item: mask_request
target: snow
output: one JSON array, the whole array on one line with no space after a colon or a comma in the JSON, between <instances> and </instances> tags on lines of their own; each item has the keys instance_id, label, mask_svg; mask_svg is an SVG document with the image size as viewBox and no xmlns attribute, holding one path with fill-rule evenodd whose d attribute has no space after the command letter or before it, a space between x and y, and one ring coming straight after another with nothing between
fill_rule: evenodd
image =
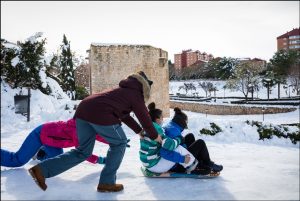
<instances>
[{"instance_id":1,"label":"snow","mask_svg":"<svg viewBox=\"0 0 300 201\"><path fill-rule=\"evenodd\" d=\"M11 64L14 68L19 62L20 61L18 56L14 57L11 61Z\"/></svg>"},{"instance_id":2,"label":"snow","mask_svg":"<svg viewBox=\"0 0 300 201\"><path fill-rule=\"evenodd\" d=\"M68 44L63 44L62 47L63 50L67 51L70 47L70 45Z\"/></svg>"},{"instance_id":3,"label":"snow","mask_svg":"<svg viewBox=\"0 0 300 201\"><path fill-rule=\"evenodd\" d=\"M127 43L129 44L125 43L102 43L92 42L91 45L94 46L149 46L151 45L143 44L133 44L129 43L131 44Z\"/></svg>"},{"instance_id":4,"label":"snow","mask_svg":"<svg viewBox=\"0 0 300 201\"><path fill-rule=\"evenodd\" d=\"M20 47L16 44L9 42L4 42L3 44L6 48L11 49L20 50Z\"/></svg>"},{"instance_id":5,"label":"snow","mask_svg":"<svg viewBox=\"0 0 300 201\"><path fill-rule=\"evenodd\" d=\"M45 60L45 64L49 66L51 62L52 58L53 60L54 55L52 54L47 54L49 55L45 55L43 59L44 62Z\"/></svg>"},{"instance_id":6,"label":"snow","mask_svg":"<svg viewBox=\"0 0 300 201\"><path fill-rule=\"evenodd\" d=\"M46 79L47 77L45 71L46 70L44 66L39 72L39 75L41 79L43 89L44 88L48 87L47 86L47 82Z\"/></svg>"},{"instance_id":7,"label":"snow","mask_svg":"<svg viewBox=\"0 0 300 201\"><path fill-rule=\"evenodd\" d=\"M209 115L185 111L189 118L189 129L183 133L193 132L196 137L206 141L212 160L223 165L224 169L218 178L210 179L159 179L145 178L139 169L141 165L138 154L139 148L139 137L132 132L127 126L123 125L127 137L131 139L130 143L131 147L126 149L125 155L117 174L117 182L125 185L124 191L116 193L98 193L96 189L99 179L99 175L103 165L84 162L73 168L61 174L46 180L49 189L44 192L39 189L29 175L27 170L38 162L32 161L20 168L13 168L1 167L1 199L6 200L137 200L161 200L165 199L172 200L281 200L299 200L299 142L295 145L288 139L274 138L270 140L258 140L258 134L255 128L245 123L246 120L262 121L262 115ZM37 126L48 121L67 120L74 115L73 105L78 105L80 101L71 101L52 78L45 78L45 82L49 85L53 92L49 97L36 90L31 90L31 119L29 123L24 116L14 113L13 96L21 91L21 89L12 89L5 83L1 81L1 147L16 152L28 134ZM299 108L295 112L265 115L264 124L299 123ZM213 136L200 135L199 130L209 127L209 122L215 122L223 131ZM93 152L103 156L109 147L104 144L96 143ZM26 94L27 90L23 88L21 93ZM170 86L179 85L171 82ZM71 109L65 110L66 104ZM297 130L296 126L288 128ZM171 118L174 113L171 109ZM166 117L165 122L170 119Z\"/></svg>"},{"instance_id":8,"label":"snow","mask_svg":"<svg viewBox=\"0 0 300 201\"><path fill-rule=\"evenodd\" d=\"M33 44L36 42L37 42L38 38L42 37L43 33L44 32L37 32L32 36L31 36L25 40L28 41Z\"/></svg>"}]
</instances>

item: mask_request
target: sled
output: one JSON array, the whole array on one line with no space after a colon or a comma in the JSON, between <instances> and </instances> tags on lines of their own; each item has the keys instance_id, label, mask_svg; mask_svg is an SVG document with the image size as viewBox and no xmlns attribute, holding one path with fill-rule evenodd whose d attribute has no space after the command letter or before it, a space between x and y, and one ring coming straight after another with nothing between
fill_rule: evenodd
<instances>
[{"instance_id":1,"label":"sled","mask_svg":"<svg viewBox=\"0 0 300 201\"><path fill-rule=\"evenodd\" d=\"M155 173L150 171L144 167L141 167L141 170L143 174L145 177L156 178L187 178L204 179L208 179L218 177L220 174L220 172L212 172L207 175L192 174L182 173L171 172L159 173Z\"/></svg>"}]
</instances>

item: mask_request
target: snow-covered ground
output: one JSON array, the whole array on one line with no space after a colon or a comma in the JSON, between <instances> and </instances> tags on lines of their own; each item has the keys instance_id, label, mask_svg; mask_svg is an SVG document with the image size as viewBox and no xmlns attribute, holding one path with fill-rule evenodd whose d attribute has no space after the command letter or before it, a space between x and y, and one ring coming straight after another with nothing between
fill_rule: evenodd
<instances>
[{"instance_id":1,"label":"snow-covered ground","mask_svg":"<svg viewBox=\"0 0 300 201\"><path fill-rule=\"evenodd\" d=\"M193 92L194 93L199 93L194 95L197 96L205 97L206 96L205 91L199 86L199 82L204 82L204 81L213 83L213 85L217 88L216 95L218 97L244 97L243 93L239 91L233 91L227 88L223 89L226 83L225 81L205 80L198 79L200 80L194 80L174 81L170 81L169 88L169 93L172 94L176 95L176 93L184 94L186 93L184 89L179 90L179 87L184 85L182 84L187 83L193 83L196 88L196 90L194 90L188 91L187 95L194 96ZM287 97L292 96L290 97L296 96L296 92L293 92L292 87L288 88L284 88L284 85L280 85L280 97ZM253 95L253 98L267 99L267 88L262 86L262 84L260 84L260 86L259 91L255 91ZM270 92L269 96L270 99L274 98L278 98L278 87L276 84L274 87L270 87L271 94ZM214 97L214 92L213 91L210 95ZM251 97L251 93L249 93L247 98Z\"/></svg>"},{"instance_id":2,"label":"snow-covered ground","mask_svg":"<svg viewBox=\"0 0 300 201\"><path fill-rule=\"evenodd\" d=\"M189 129L184 133L193 132L197 138L201 138L206 141L212 160L224 166L224 170L218 178L210 179L174 179L144 178L139 169L141 165L139 158L139 138L125 124L123 127L130 141L131 147L127 149L122 163L117 175L117 182L124 184L124 191L116 193L99 193L95 191L103 165L85 162L55 177L45 180L49 188L44 192L39 189L28 174L27 170L38 162L32 161L20 168L13 168L1 167L1 199L6 200L50 200L161 200L165 199L172 200L256 200L299 200L299 143L295 145L288 139L274 138L270 140L261 141L255 128L246 124L244 120L251 120L262 121L262 115L244 115L234 116L208 115L186 111L189 117ZM65 120L72 117L74 113L73 106L80 101L70 101L58 87L52 96L46 96L37 90L32 90L31 115L31 121L27 122L26 117L14 113L13 102L13 96L20 90L12 90L7 85L2 83L1 88L1 147L13 151L17 151L23 141L32 129L45 122L50 121ZM299 123L299 108L295 112L265 115L265 123ZM209 126L209 122L215 122L224 130L215 136L207 136L199 135L199 130ZM99 143L95 143L94 153L104 156L109 146ZM64 110L67 103L71 109ZM51 86L57 86L48 80ZM59 93L62 99L56 99ZM171 118L174 113L171 109ZM289 129L297 129L295 126ZM170 119L166 118L166 122Z\"/></svg>"}]
</instances>

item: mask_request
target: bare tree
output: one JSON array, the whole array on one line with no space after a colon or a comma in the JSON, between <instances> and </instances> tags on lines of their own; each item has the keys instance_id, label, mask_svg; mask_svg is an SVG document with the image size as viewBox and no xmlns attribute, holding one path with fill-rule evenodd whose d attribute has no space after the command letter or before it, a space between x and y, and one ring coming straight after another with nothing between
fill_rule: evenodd
<instances>
[{"instance_id":1,"label":"bare tree","mask_svg":"<svg viewBox=\"0 0 300 201\"><path fill-rule=\"evenodd\" d=\"M205 82L200 82L198 83L201 88L205 91L206 95L207 98L207 94L209 91L211 95L212 88L214 87L214 86L212 82L207 82L203 81Z\"/></svg>"},{"instance_id":2,"label":"bare tree","mask_svg":"<svg viewBox=\"0 0 300 201\"><path fill-rule=\"evenodd\" d=\"M299 65L300 64L296 65L289 69L288 76L288 82L289 82L293 92L296 92L297 95L300 95L300 70Z\"/></svg>"},{"instance_id":3,"label":"bare tree","mask_svg":"<svg viewBox=\"0 0 300 201\"><path fill-rule=\"evenodd\" d=\"M234 70L233 74L234 78L233 79L229 79L226 84L228 88L240 91L244 94L246 100L248 100L248 95L254 86L257 86L259 83L259 76L260 69L255 64L255 63L248 62L244 62L237 65L237 66Z\"/></svg>"},{"instance_id":4,"label":"bare tree","mask_svg":"<svg viewBox=\"0 0 300 201\"><path fill-rule=\"evenodd\" d=\"M193 83L184 83L183 85L179 87L179 92L182 88L183 89L186 91L186 95L189 90L196 90L196 88Z\"/></svg>"}]
</instances>

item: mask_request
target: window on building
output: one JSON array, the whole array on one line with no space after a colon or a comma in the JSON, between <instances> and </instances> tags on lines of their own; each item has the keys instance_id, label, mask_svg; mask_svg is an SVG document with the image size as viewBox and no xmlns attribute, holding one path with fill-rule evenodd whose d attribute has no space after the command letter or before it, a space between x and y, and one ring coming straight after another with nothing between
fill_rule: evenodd
<instances>
[{"instance_id":1,"label":"window on building","mask_svg":"<svg viewBox=\"0 0 300 201\"><path fill-rule=\"evenodd\" d=\"M300 43L300 40L293 40L288 42L290 43L288 44L296 44Z\"/></svg>"},{"instance_id":2,"label":"window on building","mask_svg":"<svg viewBox=\"0 0 300 201\"><path fill-rule=\"evenodd\" d=\"M295 39L300 38L300 35L295 35L297 36L289 36L289 39Z\"/></svg>"},{"instance_id":3,"label":"window on building","mask_svg":"<svg viewBox=\"0 0 300 201\"><path fill-rule=\"evenodd\" d=\"M300 48L300 45L296 45L294 46L290 46L291 49L295 49Z\"/></svg>"}]
</instances>

